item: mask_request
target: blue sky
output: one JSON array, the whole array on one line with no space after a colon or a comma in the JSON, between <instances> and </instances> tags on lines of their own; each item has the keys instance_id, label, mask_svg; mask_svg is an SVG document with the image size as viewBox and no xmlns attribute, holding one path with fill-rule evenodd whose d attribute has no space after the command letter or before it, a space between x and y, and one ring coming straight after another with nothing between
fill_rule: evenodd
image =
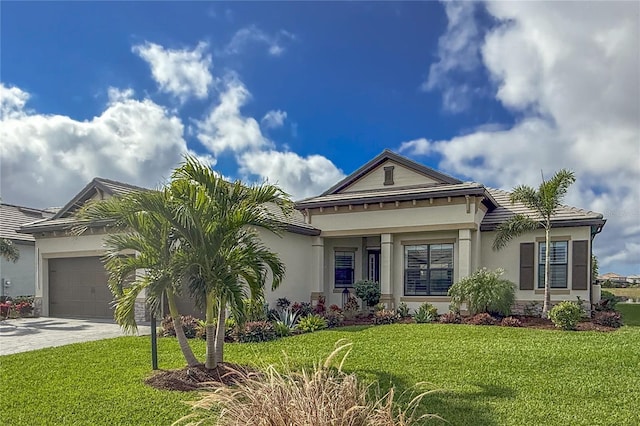
<instances>
[{"instance_id":1,"label":"blue sky","mask_svg":"<svg viewBox=\"0 0 640 426\"><path fill-rule=\"evenodd\" d=\"M313 2L133 2L3 2L1 6L2 194L3 202L43 207L63 204L95 175L148 186L158 185L186 152L198 155L226 177L255 181L266 179L279 183L296 198L317 194L386 148L461 178L507 189L521 183L537 185L541 170L550 175L564 166L577 172L578 181L566 198L570 204L604 213L609 220L595 247L604 269L627 273L640 273L640 170L639 7L637 3L563 3Z\"/></svg>"}]
</instances>

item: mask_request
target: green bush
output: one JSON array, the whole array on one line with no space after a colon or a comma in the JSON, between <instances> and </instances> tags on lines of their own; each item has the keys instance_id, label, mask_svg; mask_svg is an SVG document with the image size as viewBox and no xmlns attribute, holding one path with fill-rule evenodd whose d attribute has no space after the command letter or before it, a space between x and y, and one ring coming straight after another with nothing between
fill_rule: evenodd
<instances>
[{"instance_id":1,"label":"green bush","mask_svg":"<svg viewBox=\"0 0 640 426\"><path fill-rule=\"evenodd\" d=\"M198 336L202 332L203 328L201 325L201 321L196 318L192 316L180 316L183 330L186 338L194 338ZM164 337L175 337L176 335L173 320L171 316L168 315L162 319L161 324L161 330L160 335Z\"/></svg>"},{"instance_id":2,"label":"green bush","mask_svg":"<svg viewBox=\"0 0 640 426\"><path fill-rule=\"evenodd\" d=\"M297 325L298 330L305 332L313 332L317 330L325 329L328 325L326 320L318 314L313 314L300 318Z\"/></svg>"},{"instance_id":3,"label":"green bush","mask_svg":"<svg viewBox=\"0 0 640 426\"><path fill-rule=\"evenodd\" d=\"M399 315L393 310L382 309L375 312L373 319L373 323L378 325L387 324L392 324L398 321Z\"/></svg>"},{"instance_id":4,"label":"green bush","mask_svg":"<svg viewBox=\"0 0 640 426\"><path fill-rule=\"evenodd\" d=\"M618 302L618 297L612 293L608 291L602 291L600 300L594 307L596 311L614 311L615 307Z\"/></svg>"},{"instance_id":5,"label":"green bush","mask_svg":"<svg viewBox=\"0 0 640 426\"><path fill-rule=\"evenodd\" d=\"M502 316L509 315L510 311L515 299L515 285L511 281L499 278L505 273L502 269L491 271L485 268L482 268L470 276L463 279L456 283L450 288L448 293L451 298L452 305L459 309L462 304L466 302L468 311L472 315L480 313L498 314Z\"/></svg>"},{"instance_id":6,"label":"green bush","mask_svg":"<svg viewBox=\"0 0 640 426\"><path fill-rule=\"evenodd\" d=\"M267 321L269 314L269 307L261 297L256 299L244 299L245 313L245 321L252 322Z\"/></svg>"},{"instance_id":7,"label":"green bush","mask_svg":"<svg viewBox=\"0 0 640 426\"><path fill-rule=\"evenodd\" d=\"M569 301L564 301L555 305L549 312L549 319L553 322L555 326L564 330L575 330L576 326L582 317L583 311L576 303Z\"/></svg>"},{"instance_id":8,"label":"green bush","mask_svg":"<svg viewBox=\"0 0 640 426\"><path fill-rule=\"evenodd\" d=\"M418 323L428 323L436 321L438 317L437 308L429 303L425 302L416 310L414 316L414 320Z\"/></svg>"},{"instance_id":9,"label":"green bush","mask_svg":"<svg viewBox=\"0 0 640 426\"><path fill-rule=\"evenodd\" d=\"M378 304L381 296L381 292L379 283L373 281L367 280L359 280L354 285L355 292L358 298L360 298L367 306L372 307Z\"/></svg>"},{"instance_id":10,"label":"green bush","mask_svg":"<svg viewBox=\"0 0 640 426\"><path fill-rule=\"evenodd\" d=\"M263 342L273 340L277 337L276 332L272 324L266 321L250 321L245 324L244 327L237 331L237 341L242 343L257 342Z\"/></svg>"},{"instance_id":11,"label":"green bush","mask_svg":"<svg viewBox=\"0 0 640 426\"><path fill-rule=\"evenodd\" d=\"M410 311L406 303L405 302L401 302L396 310L401 319L402 318L407 318L411 316Z\"/></svg>"},{"instance_id":12,"label":"green bush","mask_svg":"<svg viewBox=\"0 0 640 426\"><path fill-rule=\"evenodd\" d=\"M275 332L278 337L285 337L290 335L291 333L291 328L282 322L281 321L277 321L273 323L273 327Z\"/></svg>"}]
</instances>

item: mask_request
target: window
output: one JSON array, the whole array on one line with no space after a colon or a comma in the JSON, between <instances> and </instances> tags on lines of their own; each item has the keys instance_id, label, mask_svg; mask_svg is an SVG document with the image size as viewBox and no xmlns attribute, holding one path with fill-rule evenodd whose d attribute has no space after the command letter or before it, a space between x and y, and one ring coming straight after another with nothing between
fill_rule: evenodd
<instances>
[{"instance_id":1,"label":"window","mask_svg":"<svg viewBox=\"0 0 640 426\"><path fill-rule=\"evenodd\" d=\"M567 288L568 262L568 241L554 241L550 243L550 288ZM545 242L539 242L539 276L538 288L544 288L545 284L545 253L546 249Z\"/></svg>"},{"instance_id":2,"label":"window","mask_svg":"<svg viewBox=\"0 0 640 426\"><path fill-rule=\"evenodd\" d=\"M453 244L429 244L423 245L405 246L405 271L404 294L407 296L424 296L428 295L437 296L446 296L450 287L453 283Z\"/></svg>"},{"instance_id":3,"label":"window","mask_svg":"<svg viewBox=\"0 0 640 426\"><path fill-rule=\"evenodd\" d=\"M352 286L354 282L354 273L355 253L352 251L335 251L335 287L343 288Z\"/></svg>"},{"instance_id":4,"label":"window","mask_svg":"<svg viewBox=\"0 0 640 426\"><path fill-rule=\"evenodd\" d=\"M384 185L394 185L394 175L393 177L394 166L386 166L388 167L384 167Z\"/></svg>"}]
</instances>

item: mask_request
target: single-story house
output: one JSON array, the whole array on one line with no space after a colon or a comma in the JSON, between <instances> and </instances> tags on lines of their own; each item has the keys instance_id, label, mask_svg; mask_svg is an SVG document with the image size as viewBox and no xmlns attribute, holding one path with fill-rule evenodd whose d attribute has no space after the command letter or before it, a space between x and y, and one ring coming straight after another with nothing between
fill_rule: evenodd
<instances>
[{"instance_id":1,"label":"single-story house","mask_svg":"<svg viewBox=\"0 0 640 426\"><path fill-rule=\"evenodd\" d=\"M390 151L386 150L322 194L296 202L294 216L282 219L289 225L283 238L262 232L264 242L280 255L287 268L286 278L276 291L267 290L267 300L273 305L278 298L285 297L292 301L314 301L324 295L327 304L342 304L346 289L353 294L353 284L362 278L380 282L383 303L392 308L405 301L413 310L424 302L430 302L442 312L447 311L450 301L447 292L451 285L482 267L505 269L505 277L516 284L516 309L542 302L544 291L544 233L542 229L516 238L501 252L492 250L496 227L514 214L530 212L521 204L510 205L509 192L488 188L479 183L463 181L425 166ZM35 236L38 262L36 295L41 300L42 315L110 317L110 296L100 258L105 252L103 241L105 229L98 224L81 236L69 235L69 228L74 223L73 212L87 201L141 189L122 183L96 178L53 217L23 226L21 231ZM590 263L593 238L602 230L605 220L601 214L565 205L553 217L551 302L580 298L588 303L599 300L599 287L592 285Z\"/></svg>"},{"instance_id":2,"label":"single-story house","mask_svg":"<svg viewBox=\"0 0 640 426\"><path fill-rule=\"evenodd\" d=\"M6 296L14 298L18 296L31 296L35 295L36 270L35 239L32 235L17 232L21 225L53 216L50 211L8 204L0 203L0 238L11 241L19 253L19 258L15 263L4 258L0 258L0 296Z\"/></svg>"}]
</instances>

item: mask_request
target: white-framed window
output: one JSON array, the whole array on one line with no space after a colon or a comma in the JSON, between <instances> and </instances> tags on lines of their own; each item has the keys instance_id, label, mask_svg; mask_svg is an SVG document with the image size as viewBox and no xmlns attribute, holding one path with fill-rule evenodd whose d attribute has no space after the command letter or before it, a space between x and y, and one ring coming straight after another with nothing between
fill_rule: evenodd
<instances>
[{"instance_id":1,"label":"white-framed window","mask_svg":"<svg viewBox=\"0 0 640 426\"><path fill-rule=\"evenodd\" d=\"M355 251L335 251L334 254L335 261L334 270L334 278L335 287L338 288L352 287L354 283L355 255Z\"/></svg>"},{"instance_id":2,"label":"white-framed window","mask_svg":"<svg viewBox=\"0 0 640 426\"><path fill-rule=\"evenodd\" d=\"M568 288L568 241L552 241L550 244L550 288ZM545 270L546 248L546 242L539 242L538 260L538 288L544 288L545 284Z\"/></svg>"},{"instance_id":3,"label":"white-framed window","mask_svg":"<svg viewBox=\"0 0 640 426\"><path fill-rule=\"evenodd\" d=\"M453 257L454 245L450 243L444 244L432 244L408 245L404 247L405 267L404 292L404 296L446 296L453 283L454 268Z\"/></svg>"}]
</instances>

